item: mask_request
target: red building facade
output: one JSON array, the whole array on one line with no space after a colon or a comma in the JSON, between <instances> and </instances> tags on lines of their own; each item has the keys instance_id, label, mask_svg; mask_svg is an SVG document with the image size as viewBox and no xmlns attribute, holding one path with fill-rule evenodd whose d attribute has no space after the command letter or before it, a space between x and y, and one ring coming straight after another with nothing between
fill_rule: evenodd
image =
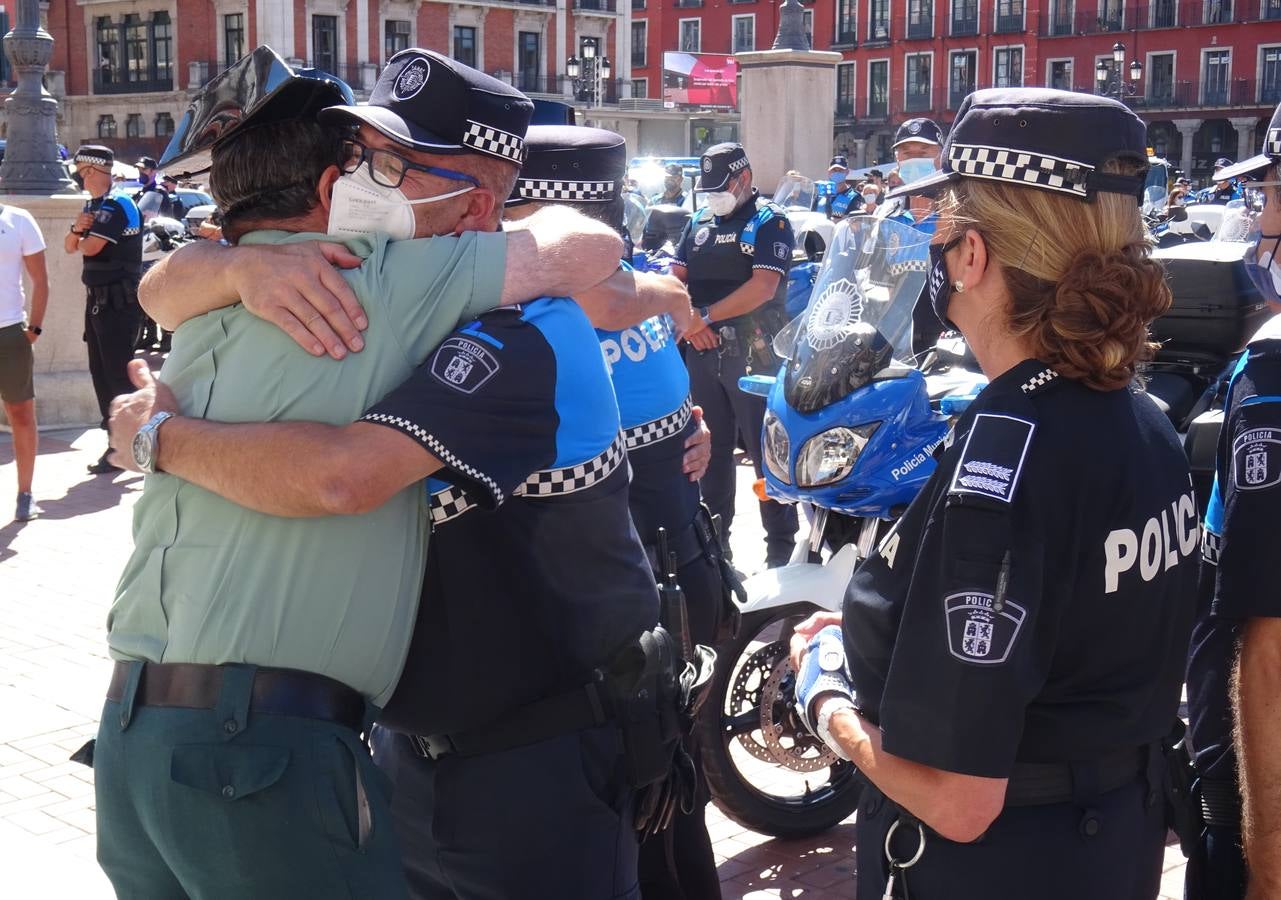
<instances>
[{"instance_id":1,"label":"red building facade","mask_svg":"<svg viewBox=\"0 0 1281 900\"><path fill-rule=\"evenodd\" d=\"M1195 176L1205 176L1217 157L1242 158L1255 152L1272 111L1281 100L1281 0L1168 0L1127 6L1116 0L810 0L804 4L814 49L840 51L844 58L837 71L835 146L864 164L887 160L896 124L915 116L929 116L947 128L968 92L990 86L1047 86L1122 96L1149 125L1149 140L1155 151ZM721 53L769 47L777 30L778 4L769 0L632 0L633 76L651 96L661 96L661 51L679 49ZM1118 43L1124 47L1119 71L1112 58ZM644 36L645 53L640 57L637 41Z\"/></svg>"}]
</instances>

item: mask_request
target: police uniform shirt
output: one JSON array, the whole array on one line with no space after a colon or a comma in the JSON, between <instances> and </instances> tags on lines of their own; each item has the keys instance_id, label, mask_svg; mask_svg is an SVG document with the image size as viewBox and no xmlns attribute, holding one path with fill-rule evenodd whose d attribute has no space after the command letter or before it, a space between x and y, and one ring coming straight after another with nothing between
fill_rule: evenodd
<instances>
[{"instance_id":1,"label":"police uniform shirt","mask_svg":"<svg viewBox=\"0 0 1281 900\"><path fill-rule=\"evenodd\" d=\"M853 189L853 184L846 180L832 195L829 204L829 214L833 216L845 216L859 211L863 205L863 199L861 194Z\"/></svg>"},{"instance_id":2,"label":"police uniform shirt","mask_svg":"<svg viewBox=\"0 0 1281 900\"><path fill-rule=\"evenodd\" d=\"M672 262L688 268L687 281L694 307L707 306L724 298L748 281L754 271L760 269L779 273L782 277L774 299L780 301L786 297L787 273L790 268L794 243L793 231L784 211L772 202L760 197L754 189L752 198L725 217L713 216L706 207L687 224Z\"/></svg>"},{"instance_id":3,"label":"police uniform shirt","mask_svg":"<svg viewBox=\"0 0 1281 900\"><path fill-rule=\"evenodd\" d=\"M141 216L132 199L122 196L106 196L92 200L87 209L94 214L87 236L101 238L107 243L97 254L84 258L82 281L87 286L105 285L127 278L137 278L141 276L142 250Z\"/></svg>"},{"instance_id":4,"label":"police uniform shirt","mask_svg":"<svg viewBox=\"0 0 1281 900\"><path fill-rule=\"evenodd\" d=\"M1173 428L1149 398L1125 390L1099 392L1058 377L1041 363L1030 359L992 381L961 418L936 471L900 523L852 580L845 604L844 631L860 705L883 729L885 751L943 770L985 777L1007 777L1014 763L1088 760L1150 742L1166 734L1176 713L1194 601L1196 514L1187 462Z\"/></svg>"},{"instance_id":5,"label":"police uniform shirt","mask_svg":"<svg viewBox=\"0 0 1281 900\"><path fill-rule=\"evenodd\" d=\"M368 421L404 432L445 464L430 483L433 531L421 608L405 673L380 722L396 730L422 734L452 733L492 722L506 712L585 684L593 671L658 620L655 582L627 512L628 471L614 392L589 320L572 300L543 299L512 310L495 311L453 333L413 376L363 417Z\"/></svg>"},{"instance_id":6,"label":"police uniform shirt","mask_svg":"<svg viewBox=\"0 0 1281 900\"><path fill-rule=\"evenodd\" d=\"M1229 682L1240 624L1257 616L1281 616L1281 599L1276 584L1273 536L1277 514L1281 507L1281 317L1274 317L1253 337L1236 368L1227 393L1223 426L1220 434L1215 483L1207 509L1203 545L1204 573L1201 599L1188 665L1189 722L1199 775L1230 780L1235 774Z\"/></svg>"}]
</instances>

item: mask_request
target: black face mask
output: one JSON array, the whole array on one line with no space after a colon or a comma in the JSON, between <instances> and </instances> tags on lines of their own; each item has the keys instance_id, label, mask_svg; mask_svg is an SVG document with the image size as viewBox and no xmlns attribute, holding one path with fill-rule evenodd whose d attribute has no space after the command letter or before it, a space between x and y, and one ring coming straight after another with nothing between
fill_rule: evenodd
<instances>
[{"instance_id":1,"label":"black face mask","mask_svg":"<svg viewBox=\"0 0 1281 900\"><path fill-rule=\"evenodd\" d=\"M960 243L964 237L958 236L944 244L930 244L929 249L931 264L928 282L929 297L934 311L942 323L949 329L958 330L956 325L947 317L947 309L953 289L952 284L948 277L945 259L945 254Z\"/></svg>"}]
</instances>

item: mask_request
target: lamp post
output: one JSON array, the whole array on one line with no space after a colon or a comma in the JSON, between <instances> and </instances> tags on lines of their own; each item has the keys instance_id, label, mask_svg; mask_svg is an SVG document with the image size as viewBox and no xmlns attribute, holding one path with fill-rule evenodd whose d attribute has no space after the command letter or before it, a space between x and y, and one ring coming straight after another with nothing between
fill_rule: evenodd
<instances>
[{"instance_id":1,"label":"lamp post","mask_svg":"<svg viewBox=\"0 0 1281 900\"><path fill-rule=\"evenodd\" d=\"M18 88L4 101L8 128L6 154L0 168L0 194L75 194L80 192L60 162L56 137L57 100L45 90L42 80L52 53L54 39L40 27L39 0L19 0L15 27L3 39L4 49L18 78Z\"/></svg>"},{"instance_id":2,"label":"lamp post","mask_svg":"<svg viewBox=\"0 0 1281 900\"><path fill-rule=\"evenodd\" d=\"M1124 43L1118 42L1113 45L1112 52L1113 66L1110 70L1104 61L1100 60L1096 68L1096 79L1099 93L1103 95L1114 95L1118 101L1124 101L1127 96L1133 96L1139 92L1138 82L1142 79L1143 64L1136 59L1130 62L1129 69L1130 83L1126 82L1123 76L1123 68L1126 52Z\"/></svg>"},{"instance_id":3,"label":"lamp post","mask_svg":"<svg viewBox=\"0 0 1281 900\"><path fill-rule=\"evenodd\" d=\"M582 46L582 59L571 57L566 61L566 73L573 82L576 95L586 92L589 107L603 105L605 96L605 83L610 79L611 63L608 57L597 56L597 49L594 43L588 42Z\"/></svg>"}]
</instances>

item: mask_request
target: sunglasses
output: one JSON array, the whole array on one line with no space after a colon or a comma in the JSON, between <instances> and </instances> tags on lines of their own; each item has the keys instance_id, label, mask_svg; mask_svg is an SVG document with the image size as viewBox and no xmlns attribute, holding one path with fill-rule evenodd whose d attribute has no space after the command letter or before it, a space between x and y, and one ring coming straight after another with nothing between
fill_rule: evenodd
<instances>
[{"instance_id":1,"label":"sunglasses","mask_svg":"<svg viewBox=\"0 0 1281 900\"><path fill-rule=\"evenodd\" d=\"M460 181L479 187L479 181L471 175L444 168L417 164L391 151L366 146L355 140L344 140L342 146L343 162L340 168L344 174L354 174L363 162L367 164L371 176L375 183L388 188L399 188L409 171L419 171L451 180Z\"/></svg>"}]
</instances>

